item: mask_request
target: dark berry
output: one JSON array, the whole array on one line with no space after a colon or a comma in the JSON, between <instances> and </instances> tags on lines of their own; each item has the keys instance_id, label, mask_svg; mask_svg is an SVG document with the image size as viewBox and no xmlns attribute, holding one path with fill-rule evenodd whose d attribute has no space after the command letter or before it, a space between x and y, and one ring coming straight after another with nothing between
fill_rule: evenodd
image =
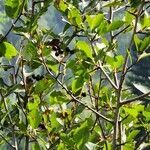
<instances>
[{"instance_id":1,"label":"dark berry","mask_svg":"<svg viewBox=\"0 0 150 150\"><path fill-rule=\"evenodd\" d=\"M8 69L9 68L4 68L4 71L7 71Z\"/></svg>"},{"instance_id":2,"label":"dark berry","mask_svg":"<svg viewBox=\"0 0 150 150\"><path fill-rule=\"evenodd\" d=\"M26 80L27 85L28 84L33 82L32 78L31 77L27 77Z\"/></svg>"},{"instance_id":3,"label":"dark berry","mask_svg":"<svg viewBox=\"0 0 150 150\"><path fill-rule=\"evenodd\" d=\"M76 51L72 50L71 49L70 54L74 54L75 52Z\"/></svg>"},{"instance_id":4,"label":"dark berry","mask_svg":"<svg viewBox=\"0 0 150 150\"><path fill-rule=\"evenodd\" d=\"M59 39L53 39L50 43L51 46L59 46L61 42L60 41Z\"/></svg>"},{"instance_id":5,"label":"dark berry","mask_svg":"<svg viewBox=\"0 0 150 150\"><path fill-rule=\"evenodd\" d=\"M81 97L86 97L86 93L84 92L83 91L81 95L83 96Z\"/></svg>"},{"instance_id":6,"label":"dark berry","mask_svg":"<svg viewBox=\"0 0 150 150\"><path fill-rule=\"evenodd\" d=\"M61 50L60 49L59 54L63 54L63 51Z\"/></svg>"},{"instance_id":7,"label":"dark berry","mask_svg":"<svg viewBox=\"0 0 150 150\"><path fill-rule=\"evenodd\" d=\"M59 56L59 52L57 51L56 50L55 56Z\"/></svg>"},{"instance_id":8,"label":"dark berry","mask_svg":"<svg viewBox=\"0 0 150 150\"><path fill-rule=\"evenodd\" d=\"M70 52L70 48L68 47L66 47L66 52Z\"/></svg>"},{"instance_id":9,"label":"dark berry","mask_svg":"<svg viewBox=\"0 0 150 150\"><path fill-rule=\"evenodd\" d=\"M52 48L55 52L56 51L59 49L57 46L52 46Z\"/></svg>"},{"instance_id":10,"label":"dark berry","mask_svg":"<svg viewBox=\"0 0 150 150\"><path fill-rule=\"evenodd\" d=\"M45 77L42 75L43 76L38 75L34 78L38 81L41 80Z\"/></svg>"},{"instance_id":11,"label":"dark berry","mask_svg":"<svg viewBox=\"0 0 150 150\"><path fill-rule=\"evenodd\" d=\"M45 125L42 123L40 123L38 127L41 129L44 129L42 130L46 129Z\"/></svg>"},{"instance_id":12,"label":"dark berry","mask_svg":"<svg viewBox=\"0 0 150 150\"><path fill-rule=\"evenodd\" d=\"M35 74L33 74L32 77L34 80L36 78Z\"/></svg>"}]
</instances>

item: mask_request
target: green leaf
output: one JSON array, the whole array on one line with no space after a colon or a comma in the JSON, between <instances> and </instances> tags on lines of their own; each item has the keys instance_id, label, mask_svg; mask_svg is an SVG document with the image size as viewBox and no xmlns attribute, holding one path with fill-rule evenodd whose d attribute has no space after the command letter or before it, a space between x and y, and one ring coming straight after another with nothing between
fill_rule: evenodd
<instances>
[{"instance_id":1,"label":"green leaf","mask_svg":"<svg viewBox=\"0 0 150 150\"><path fill-rule=\"evenodd\" d=\"M0 57L4 56L5 57L8 59L10 59L15 56L16 56L18 52L17 51L15 47L11 44L7 42L2 42L4 43L0 43Z\"/></svg>"},{"instance_id":2,"label":"green leaf","mask_svg":"<svg viewBox=\"0 0 150 150\"><path fill-rule=\"evenodd\" d=\"M53 114L52 112L50 119L51 123L51 127L54 129L58 130L62 125L57 121L57 116L55 112Z\"/></svg>"},{"instance_id":3,"label":"green leaf","mask_svg":"<svg viewBox=\"0 0 150 150\"><path fill-rule=\"evenodd\" d=\"M52 59L48 60L46 63L47 63L47 65L52 71L54 71L56 74L58 70L58 62L55 61L52 61ZM52 57L51 57L52 58Z\"/></svg>"},{"instance_id":4,"label":"green leaf","mask_svg":"<svg viewBox=\"0 0 150 150\"><path fill-rule=\"evenodd\" d=\"M42 118L41 114L39 110L40 98L36 95L33 96L33 101L29 101L27 107L29 110L28 116L27 117L32 128L34 128L34 129L38 127L38 126L42 120Z\"/></svg>"},{"instance_id":5,"label":"green leaf","mask_svg":"<svg viewBox=\"0 0 150 150\"><path fill-rule=\"evenodd\" d=\"M112 68L113 69L121 67L122 63L123 65L124 59L122 55L119 55L114 57L106 56L106 61Z\"/></svg>"},{"instance_id":6,"label":"green leaf","mask_svg":"<svg viewBox=\"0 0 150 150\"><path fill-rule=\"evenodd\" d=\"M50 86L51 82L51 81L45 78L44 79L37 82L35 86L35 89L34 90L36 94L41 94L42 93Z\"/></svg>"},{"instance_id":7,"label":"green leaf","mask_svg":"<svg viewBox=\"0 0 150 150\"><path fill-rule=\"evenodd\" d=\"M136 109L124 107L125 112L126 112L135 118L138 116L138 111Z\"/></svg>"},{"instance_id":8,"label":"green leaf","mask_svg":"<svg viewBox=\"0 0 150 150\"><path fill-rule=\"evenodd\" d=\"M139 132L139 130L134 130L130 132L128 138L127 136L127 141L131 142Z\"/></svg>"},{"instance_id":9,"label":"green leaf","mask_svg":"<svg viewBox=\"0 0 150 150\"><path fill-rule=\"evenodd\" d=\"M65 144L64 143L60 143L57 148L57 150L65 150L63 149L68 150L65 146Z\"/></svg>"},{"instance_id":10,"label":"green leaf","mask_svg":"<svg viewBox=\"0 0 150 150\"><path fill-rule=\"evenodd\" d=\"M28 113L28 119L31 126L31 127L35 129L35 127L36 129L42 120L42 117L39 111L37 110L39 109L35 109L33 110Z\"/></svg>"},{"instance_id":11,"label":"green leaf","mask_svg":"<svg viewBox=\"0 0 150 150\"><path fill-rule=\"evenodd\" d=\"M124 22L125 21L118 20L116 21L114 21L110 24L109 25L107 29L108 32L118 29L122 26L123 26Z\"/></svg>"},{"instance_id":12,"label":"green leaf","mask_svg":"<svg viewBox=\"0 0 150 150\"><path fill-rule=\"evenodd\" d=\"M56 104L65 103L63 102L68 102L68 98L60 91L53 91L50 95L50 103L51 105Z\"/></svg>"},{"instance_id":13,"label":"green leaf","mask_svg":"<svg viewBox=\"0 0 150 150\"><path fill-rule=\"evenodd\" d=\"M114 7L123 5L124 4L120 1L116 2L118 1L112 1L114 2L109 2L104 5L103 7Z\"/></svg>"},{"instance_id":14,"label":"green leaf","mask_svg":"<svg viewBox=\"0 0 150 150\"><path fill-rule=\"evenodd\" d=\"M0 15L0 23L5 23L8 19L6 15L6 14L1 12Z\"/></svg>"},{"instance_id":15,"label":"green leaf","mask_svg":"<svg viewBox=\"0 0 150 150\"><path fill-rule=\"evenodd\" d=\"M78 41L76 44L76 46L77 48L85 53L87 57L92 58L92 50L90 46L87 42L83 41Z\"/></svg>"},{"instance_id":16,"label":"green leaf","mask_svg":"<svg viewBox=\"0 0 150 150\"><path fill-rule=\"evenodd\" d=\"M96 150L97 144L95 144L91 142L87 142L86 145L87 149L90 150Z\"/></svg>"},{"instance_id":17,"label":"green leaf","mask_svg":"<svg viewBox=\"0 0 150 150\"><path fill-rule=\"evenodd\" d=\"M73 139L72 138L71 136L70 138L70 134L61 133L60 136L61 139L67 146L72 147L73 147L74 143Z\"/></svg>"},{"instance_id":18,"label":"green leaf","mask_svg":"<svg viewBox=\"0 0 150 150\"><path fill-rule=\"evenodd\" d=\"M93 15L89 16L86 16L86 19L89 25L91 30L95 30L95 28L97 28L101 23L104 19L104 15L103 14L99 14L97 15L91 16Z\"/></svg>"},{"instance_id":19,"label":"green leaf","mask_svg":"<svg viewBox=\"0 0 150 150\"><path fill-rule=\"evenodd\" d=\"M18 90L18 89L22 89L22 85L20 84L15 84L7 88L7 94L5 95L10 95L12 93Z\"/></svg>"},{"instance_id":20,"label":"green leaf","mask_svg":"<svg viewBox=\"0 0 150 150\"><path fill-rule=\"evenodd\" d=\"M132 24L132 20L133 21L135 17L133 15L126 11L125 14L125 22L128 24Z\"/></svg>"},{"instance_id":21,"label":"green leaf","mask_svg":"<svg viewBox=\"0 0 150 150\"><path fill-rule=\"evenodd\" d=\"M63 12L65 12L66 11L68 7L67 6L64 2L65 1L60 0L59 5L59 9Z\"/></svg>"},{"instance_id":22,"label":"green leaf","mask_svg":"<svg viewBox=\"0 0 150 150\"><path fill-rule=\"evenodd\" d=\"M5 10L7 15L11 18L16 18L18 15L20 11L21 5L23 1L21 0L5 0Z\"/></svg>"},{"instance_id":23,"label":"green leaf","mask_svg":"<svg viewBox=\"0 0 150 150\"><path fill-rule=\"evenodd\" d=\"M89 136L89 131L91 126L90 122L91 121L87 119L86 121L81 124L81 126L75 129L73 136L74 141L77 143L77 148L79 149L83 149L84 146L85 148L85 144L88 140Z\"/></svg>"},{"instance_id":24,"label":"green leaf","mask_svg":"<svg viewBox=\"0 0 150 150\"><path fill-rule=\"evenodd\" d=\"M33 96L33 101L29 101L27 106L29 107L27 108L31 111L38 108L39 104L40 104L40 100L38 96L36 95Z\"/></svg>"},{"instance_id":25,"label":"green leaf","mask_svg":"<svg viewBox=\"0 0 150 150\"><path fill-rule=\"evenodd\" d=\"M31 42L29 42L24 49L23 54L24 58L29 61L30 61L37 58L38 54L37 56L37 50L35 45Z\"/></svg>"},{"instance_id":26,"label":"green leaf","mask_svg":"<svg viewBox=\"0 0 150 150\"><path fill-rule=\"evenodd\" d=\"M134 105L130 108L126 107L123 108L125 111L126 112L135 118L137 117L139 112L144 111L144 106L142 105Z\"/></svg>"},{"instance_id":27,"label":"green leaf","mask_svg":"<svg viewBox=\"0 0 150 150\"><path fill-rule=\"evenodd\" d=\"M139 6L142 2L141 0L129 0L129 1L131 5L131 7L135 7L135 8Z\"/></svg>"},{"instance_id":28,"label":"green leaf","mask_svg":"<svg viewBox=\"0 0 150 150\"><path fill-rule=\"evenodd\" d=\"M142 20L141 18L141 24L143 29L146 28L150 27L150 17L147 15L146 14Z\"/></svg>"},{"instance_id":29,"label":"green leaf","mask_svg":"<svg viewBox=\"0 0 150 150\"><path fill-rule=\"evenodd\" d=\"M105 34L106 32L107 34L107 29L109 25L107 21L105 19L104 22L103 20L98 28L98 33L100 36Z\"/></svg>"},{"instance_id":30,"label":"green leaf","mask_svg":"<svg viewBox=\"0 0 150 150\"><path fill-rule=\"evenodd\" d=\"M136 34L135 36L134 34L134 41L137 51L141 50L140 49L141 41Z\"/></svg>"},{"instance_id":31,"label":"green leaf","mask_svg":"<svg viewBox=\"0 0 150 150\"><path fill-rule=\"evenodd\" d=\"M68 6L68 19L73 25L77 25L78 27L82 28L83 23L82 22L82 18L80 12L77 8L70 4Z\"/></svg>"},{"instance_id":32,"label":"green leaf","mask_svg":"<svg viewBox=\"0 0 150 150\"><path fill-rule=\"evenodd\" d=\"M137 35L134 35L134 40L136 47L137 50L141 52L147 49L148 49L148 48L150 45L150 37L145 37L144 39L140 40Z\"/></svg>"},{"instance_id":33,"label":"green leaf","mask_svg":"<svg viewBox=\"0 0 150 150\"><path fill-rule=\"evenodd\" d=\"M84 82L84 77L82 76L81 76L77 77L77 78L73 80L72 85L72 89L73 93L75 93L81 89L82 89L83 85L85 81Z\"/></svg>"},{"instance_id":34,"label":"green leaf","mask_svg":"<svg viewBox=\"0 0 150 150\"><path fill-rule=\"evenodd\" d=\"M146 121L149 122L150 120L150 112L148 111L143 111L143 115L146 117Z\"/></svg>"},{"instance_id":35,"label":"green leaf","mask_svg":"<svg viewBox=\"0 0 150 150\"><path fill-rule=\"evenodd\" d=\"M141 42L140 49L140 51L143 51L149 48L150 46L150 35L149 37L145 37Z\"/></svg>"}]
</instances>

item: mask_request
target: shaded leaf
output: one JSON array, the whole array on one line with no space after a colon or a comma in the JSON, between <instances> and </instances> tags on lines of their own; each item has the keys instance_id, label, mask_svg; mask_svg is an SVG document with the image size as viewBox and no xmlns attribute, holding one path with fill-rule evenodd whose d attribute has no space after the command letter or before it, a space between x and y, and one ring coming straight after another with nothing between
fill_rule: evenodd
<instances>
[{"instance_id":1,"label":"shaded leaf","mask_svg":"<svg viewBox=\"0 0 150 150\"><path fill-rule=\"evenodd\" d=\"M24 58L28 60L29 61L30 61L37 58L38 54L37 56L37 50L35 45L31 42L29 42L24 49L23 54Z\"/></svg>"},{"instance_id":2,"label":"shaded leaf","mask_svg":"<svg viewBox=\"0 0 150 150\"><path fill-rule=\"evenodd\" d=\"M61 103L69 101L68 100L68 98L60 91L53 91L50 95L50 103L51 105Z\"/></svg>"}]
</instances>

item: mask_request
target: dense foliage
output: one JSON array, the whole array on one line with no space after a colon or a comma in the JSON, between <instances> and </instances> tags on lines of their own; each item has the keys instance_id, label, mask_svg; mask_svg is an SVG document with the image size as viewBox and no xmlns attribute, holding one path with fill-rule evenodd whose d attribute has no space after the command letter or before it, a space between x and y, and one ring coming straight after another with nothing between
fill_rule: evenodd
<instances>
[{"instance_id":1,"label":"dense foliage","mask_svg":"<svg viewBox=\"0 0 150 150\"><path fill-rule=\"evenodd\" d=\"M83 1L77 0L5 0L4 5L6 16L12 20L12 24L1 37L0 42L0 144L0 149L17 149L36 150L41 149L76 150L94 150L98 149L109 150L115 150L150 149L150 123L150 88L149 86L150 78L148 70L144 70L146 75L142 71L146 64L149 58L150 28L150 22L149 11L150 5L147 0L100 0ZM39 26L39 21L41 18L51 7L60 14L62 18L57 18L61 24L63 29L60 33L56 33L53 28L50 29ZM18 40L17 45L9 41L8 37L10 32L16 35ZM49 14L49 18L54 17L56 14ZM127 43L124 38L124 34L128 38ZM141 73L136 74L136 81L134 75L137 71Z\"/></svg>"}]
</instances>

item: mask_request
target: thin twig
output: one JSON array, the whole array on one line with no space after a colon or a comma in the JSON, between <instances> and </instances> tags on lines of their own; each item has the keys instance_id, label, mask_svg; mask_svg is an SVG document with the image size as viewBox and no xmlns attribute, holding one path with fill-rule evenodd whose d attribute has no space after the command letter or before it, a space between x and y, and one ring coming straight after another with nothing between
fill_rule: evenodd
<instances>
[{"instance_id":1,"label":"thin twig","mask_svg":"<svg viewBox=\"0 0 150 150\"><path fill-rule=\"evenodd\" d=\"M4 36L0 39L0 43L3 42L3 41L8 35L14 27L17 22L20 18L21 17L24 6L26 0L23 0L21 10L20 8L20 12L18 16L15 21L14 21L9 29L5 35L6 36Z\"/></svg>"},{"instance_id":2,"label":"thin twig","mask_svg":"<svg viewBox=\"0 0 150 150\"><path fill-rule=\"evenodd\" d=\"M143 98L145 98L145 97L150 95L150 91L146 93L136 97L129 99L121 101L121 105L129 104L130 103L136 101L143 101L142 97Z\"/></svg>"},{"instance_id":3,"label":"thin twig","mask_svg":"<svg viewBox=\"0 0 150 150\"><path fill-rule=\"evenodd\" d=\"M120 34L130 27L130 25L129 25L125 27L117 33L112 36L113 39Z\"/></svg>"},{"instance_id":4,"label":"thin twig","mask_svg":"<svg viewBox=\"0 0 150 150\"><path fill-rule=\"evenodd\" d=\"M4 104L4 107L8 115L9 121L12 126L12 134L13 138L14 146L13 146L15 150L18 150L17 141L14 129L14 124L12 118L8 109L7 103L5 98L2 93L0 93L1 95L2 100Z\"/></svg>"},{"instance_id":5,"label":"thin twig","mask_svg":"<svg viewBox=\"0 0 150 150\"><path fill-rule=\"evenodd\" d=\"M9 143L7 139L0 133L1 138L13 149L15 149L15 147Z\"/></svg>"},{"instance_id":6,"label":"thin twig","mask_svg":"<svg viewBox=\"0 0 150 150\"><path fill-rule=\"evenodd\" d=\"M89 106L85 104L74 96L72 92L64 85L61 83L59 79L55 77L55 76L49 69L45 62L43 57L41 55L42 62L45 68L51 77L53 77L57 82L67 93L68 94L69 94L71 98L75 101L79 103L90 110L97 115L106 121L113 124L113 121L110 119L101 114L94 109Z\"/></svg>"}]
</instances>

